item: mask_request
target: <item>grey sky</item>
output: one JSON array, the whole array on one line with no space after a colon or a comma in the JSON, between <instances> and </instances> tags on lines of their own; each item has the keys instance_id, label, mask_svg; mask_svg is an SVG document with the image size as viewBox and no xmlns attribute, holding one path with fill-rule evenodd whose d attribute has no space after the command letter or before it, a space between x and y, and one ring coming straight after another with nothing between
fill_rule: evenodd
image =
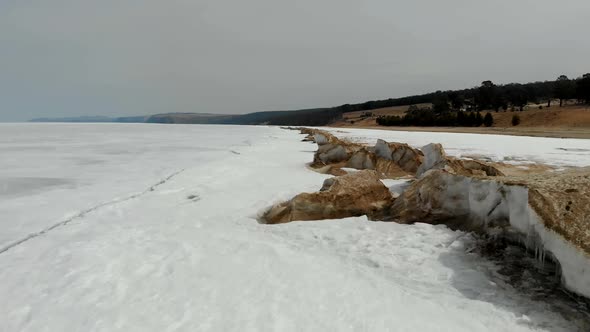
<instances>
[{"instance_id":1,"label":"grey sky","mask_svg":"<svg viewBox=\"0 0 590 332\"><path fill-rule=\"evenodd\" d=\"M439 90L473 86L486 79L499 83L551 79L563 73L574 77L590 70L590 19L590 0L444 0L395 1L391 0L117 0L0 0L0 121L20 121L36 117L88 115L132 115L174 112L245 113L255 111L330 106Z\"/></svg>"}]
</instances>

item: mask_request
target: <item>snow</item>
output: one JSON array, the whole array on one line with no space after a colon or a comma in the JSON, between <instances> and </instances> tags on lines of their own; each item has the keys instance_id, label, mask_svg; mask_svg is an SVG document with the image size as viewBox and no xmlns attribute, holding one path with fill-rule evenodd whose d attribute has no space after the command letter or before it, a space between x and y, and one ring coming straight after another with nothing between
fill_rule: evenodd
<instances>
[{"instance_id":1,"label":"snow","mask_svg":"<svg viewBox=\"0 0 590 332\"><path fill-rule=\"evenodd\" d=\"M344 167L343 167L341 168L340 169L348 173L353 173L361 171L359 169Z\"/></svg>"},{"instance_id":2,"label":"snow","mask_svg":"<svg viewBox=\"0 0 590 332\"><path fill-rule=\"evenodd\" d=\"M404 192L406 188L410 185L412 181L407 179L381 179L381 181L389 190L394 196L395 197L397 197Z\"/></svg>"},{"instance_id":3,"label":"snow","mask_svg":"<svg viewBox=\"0 0 590 332\"><path fill-rule=\"evenodd\" d=\"M315 145L303 142L297 132L270 127L122 124L1 124L0 129L0 189L1 243L5 246L27 239L0 253L0 331L574 331L580 327L542 301L532 299L492 276L498 267L467 250L474 244L471 236L440 226L368 222L366 218L296 223L272 226L258 224L254 218L261 210L301 192L318 190L327 176L313 172L304 166L312 160Z\"/></svg>"},{"instance_id":4,"label":"snow","mask_svg":"<svg viewBox=\"0 0 590 332\"><path fill-rule=\"evenodd\" d=\"M474 157L481 159L489 158L494 161L501 161L514 164L541 163L557 166L590 166L590 140L582 139L566 139L518 136L428 132L412 132L347 128L321 128L340 138L345 138L354 142L365 143L375 145L378 139L382 139L388 142L399 142L406 143L416 148L420 148L431 143L441 143L448 155L465 158Z\"/></svg>"}]
</instances>

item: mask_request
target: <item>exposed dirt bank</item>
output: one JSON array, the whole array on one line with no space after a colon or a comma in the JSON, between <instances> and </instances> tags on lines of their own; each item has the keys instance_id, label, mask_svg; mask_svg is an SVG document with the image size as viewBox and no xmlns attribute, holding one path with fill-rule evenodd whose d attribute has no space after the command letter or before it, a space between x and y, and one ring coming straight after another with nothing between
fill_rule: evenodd
<instances>
[{"instance_id":1,"label":"exposed dirt bank","mask_svg":"<svg viewBox=\"0 0 590 332\"><path fill-rule=\"evenodd\" d=\"M540 109L532 107L522 112L491 112L494 117L494 126L489 128L483 127L472 128L468 127L390 127L378 126L376 122L376 116L389 115L403 116L408 106L387 108L370 111L374 116L368 117L360 117L365 112L353 112L344 114L343 119L331 125L332 127L366 128L385 130L410 131L447 132L527 136L565 138L581 138L586 139L590 138L590 107L582 105L569 105L562 107L556 106ZM521 124L517 126L511 126L511 119L516 113L521 119Z\"/></svg>"},{"instance_id":2,"label":"exposed dirt bank","mask_svg":"<svg viewBox=\"0 0 590 332\"><path fill-rule=\"evenodd\" d=\"M523 136L562 138L569 138L590 139L590 128L570 128L548 127L508 127L504 128L500 127L492 127L488 128L484 127L387 127L374 125L366 126L344 126L334 125L334 127L359 128L370 129L400 131L423 132L438 132L461 133L472 133L479 134L500 135Z\"/></svg>"}]
</instances>

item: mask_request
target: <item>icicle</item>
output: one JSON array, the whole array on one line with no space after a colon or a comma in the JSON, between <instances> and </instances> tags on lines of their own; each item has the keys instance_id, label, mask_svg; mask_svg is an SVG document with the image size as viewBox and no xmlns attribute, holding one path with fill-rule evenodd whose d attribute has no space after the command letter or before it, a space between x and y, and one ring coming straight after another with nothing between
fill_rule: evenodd
<instances>
[{"instance_id":1,"label":"icicle","mask_svg":"<svg viewBox=\"0 0 590 332\"><path fill-rule=\"evenodd\" d=\"M544 249L543 252L543 260L541 262L542 266L545 267L545 257L547 257L547 253Z\"/></svg>"}]
</instances>

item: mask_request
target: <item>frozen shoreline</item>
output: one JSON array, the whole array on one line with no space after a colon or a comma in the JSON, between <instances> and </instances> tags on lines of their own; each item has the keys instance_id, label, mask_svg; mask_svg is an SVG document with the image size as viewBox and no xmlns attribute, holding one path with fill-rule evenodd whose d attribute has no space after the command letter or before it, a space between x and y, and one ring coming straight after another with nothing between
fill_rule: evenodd
<instances>
[{"instance_id":1,"label":"frozen shoreline","mask_svg":"<svg viewBox=\"0 0 590 332\"><path fill-rule=\"evenodd\" d=\"M167 175L184 168L184 172L143 196L97 210L72 223L16 247L0 255L0 330L12 331L65 330L120 331L160 331L170 329L201 331L290 331L427 330L480 331L575 331L586 322L568 318L540 301L523 296L509 284L491 277L498 266L468 252L473 240L446 227L421 224L407 225L368 222L364 217L276 226L259 225L254 218L261 209L305 191L316 191L328 176L309 171L305 166L313 156L311 144L300 142L302 135L270 127L56 125L46 126L36 124L33 132L26 126L13 128L21 135L0 131L0 150L11 158L2 159L1 177L73 178L78 187L53 189L0 201L3 218L4 236L12 238L45 228L47 223L101 202L144 190ZM13 223L29 220L18 229Z\"/></svg>"},{"instance_id":2,"label":"frozen shoreline","mask_svg":"<svg viewBox=\"0 0 590 332\"><path fill-rule=\"evenodd\" d=\"M273 206L264 218L264 223L281 223L295 221L330 219L336 216L353 216L360 211L372 220L391 221L406 224L421 222L446 225L452 228L489 234L500 242L507 240L524 244L528 250L532 250L543 260L547 253L559 264L562 285L570 291L590 299L590 253L585 245L589 238L576 232L588 230L585 213L587 203L589 169L583 168L568 172L543 171L535 176L515 175L511 167L505 167L505 171L514 175L507 175L495 168L506 164L485 163L471 159L467 161L447 157L443 145L431 143L416 150L399 142L387 142L379 138L375 146L355 144L323 130L304 128L300 131L319 146L312 164L313 169L323 173L327 170L336 177L315 194L302 194L283 204ZM386 188L378 183L378 178L401 179L409 176L416 178L406 189L388 196L382 193ZM559 184L539 181L538 176L558 179ZM342 166L353 167L361 172L349 172ZM572 205L576 206L577 214L572 214ZM586 150L571 148L568 150L581 152ZM336 190L330 187L337 182ZM363 138L357 138L357 142L363 142ZM529 199L529 191L535 194ZM339 175L346 171L349 175ZM336 132L341 136L346 133Z\"/></svg>"},{"instance_id":3,"label":"frozen shoreline","mask_svg":"<svg viewBox=\"0 0 590 332\"><path fill-rule=\"evenodd\" d=\"M457 157L466 157L475 156L480 159L488 158L492 161L513 163L517 164L538 163L562 167L579 167L590 166L590 139L571 139L493 135L486 135L463 133L422 132L411 132L346 128L316 128L330 132L337 137L349 140L353 142L366 143L373 145L379 138L389 142L403 142L417 148L433 143L441 143L449 155Z\"/></svg>"}]
</instances>

